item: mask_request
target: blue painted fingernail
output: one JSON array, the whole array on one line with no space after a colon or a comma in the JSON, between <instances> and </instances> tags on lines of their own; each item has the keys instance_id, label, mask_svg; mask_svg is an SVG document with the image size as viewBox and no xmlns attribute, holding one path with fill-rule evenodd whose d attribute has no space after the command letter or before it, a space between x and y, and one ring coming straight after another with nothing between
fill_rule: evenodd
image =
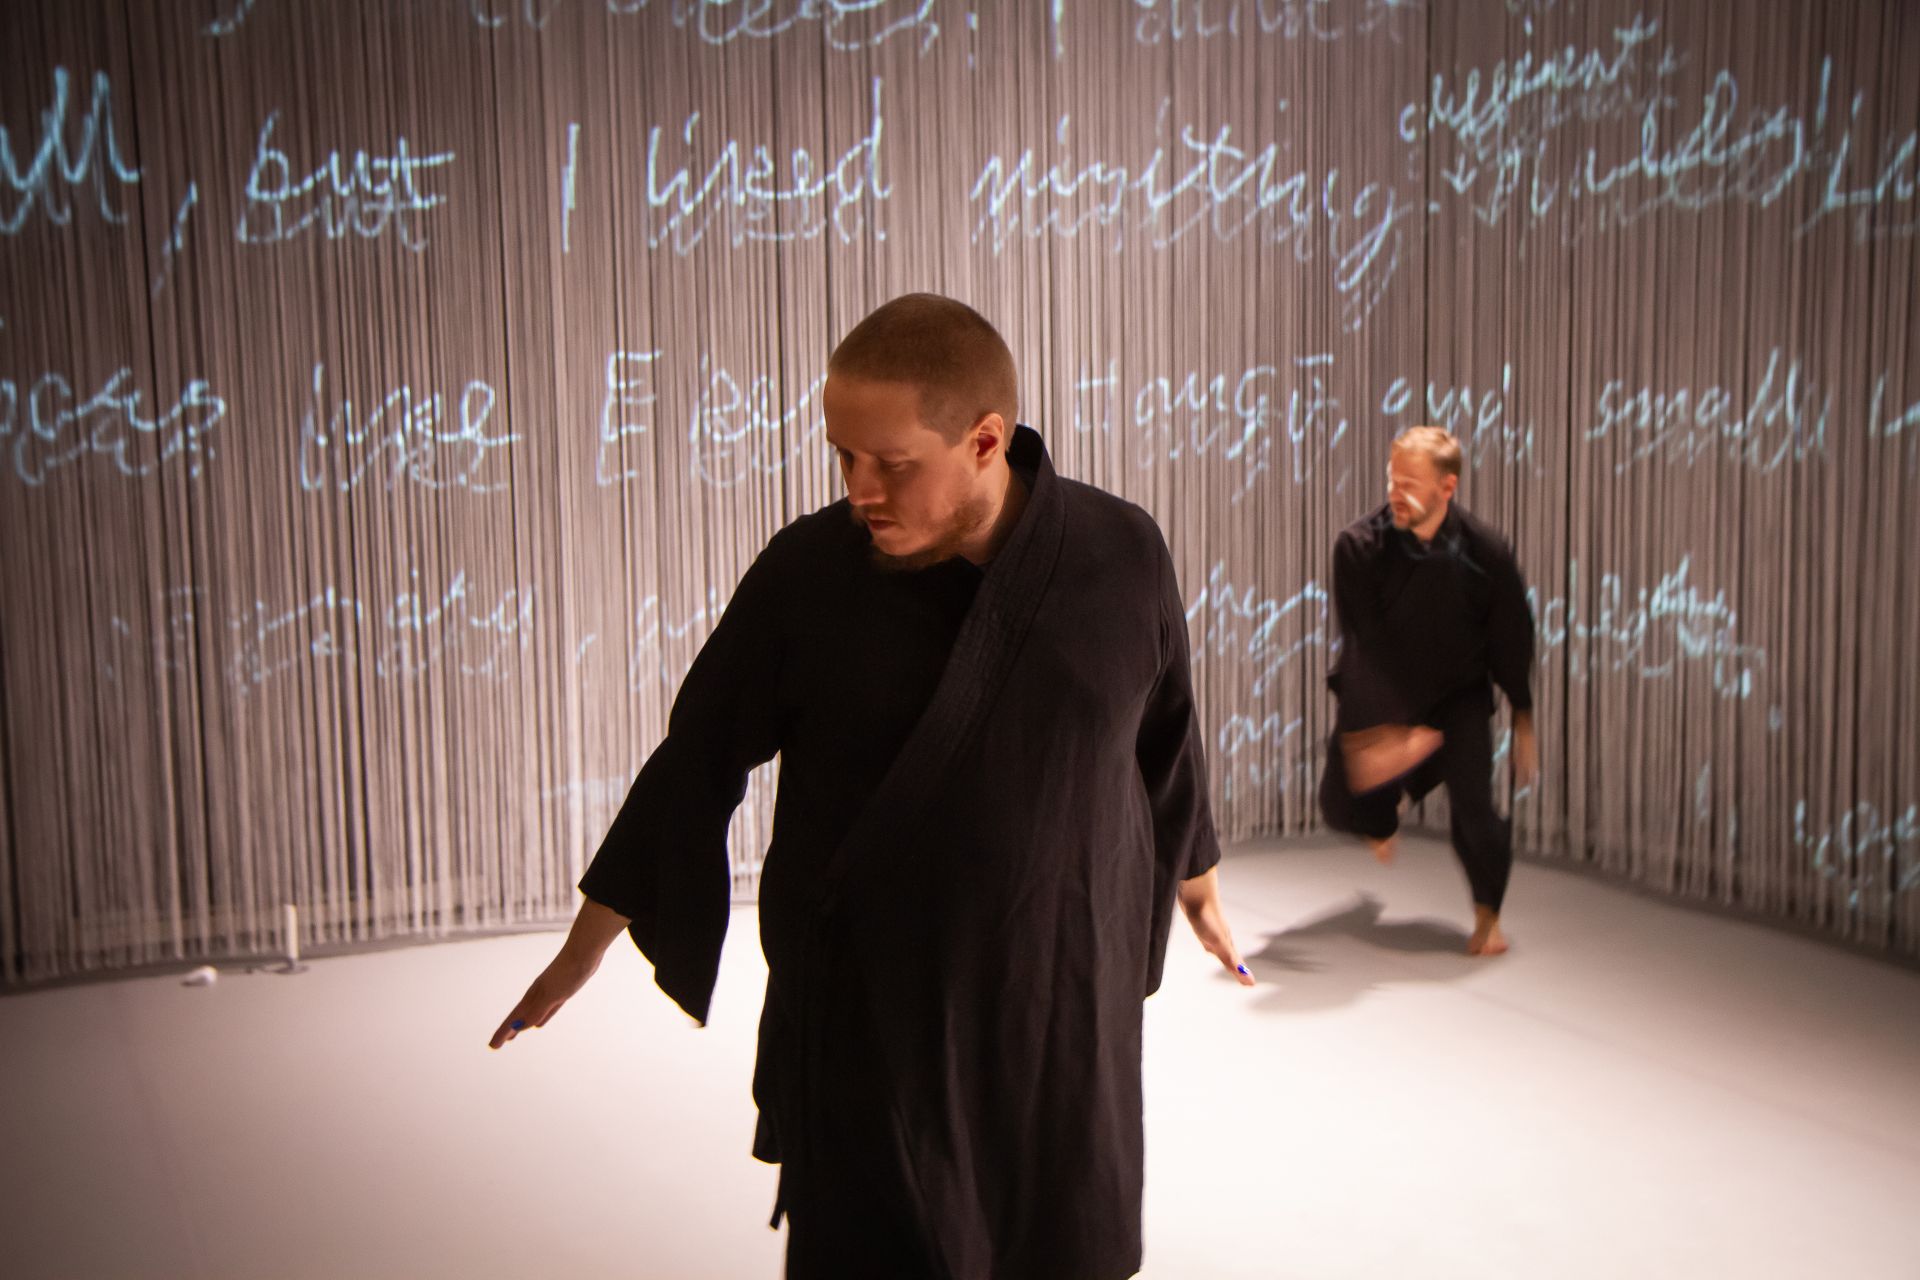
<instances>
[{"instance_id":1,"label":"blue painted fingernail","mask_svg":"<svg viewBox=\"0 0 1920 1280\"><path fill-rule=\"evenodd\" d=\"M1247 967L1243 964L1239 964L1237 967L1237 971L1241 974L1251 976Z\"/></svg>"},{"instance_id":2,"label":"blue painted fingernail","mask_svg":"<svg viewBox=\"0 0 1920 1280\"><path fill-rule=\"evenodd\" d=\"M522 1020L516 1020L511 1023L511 1029L517 1031L525 1029L527 1023Z\"/></svg>"}]
</instances>

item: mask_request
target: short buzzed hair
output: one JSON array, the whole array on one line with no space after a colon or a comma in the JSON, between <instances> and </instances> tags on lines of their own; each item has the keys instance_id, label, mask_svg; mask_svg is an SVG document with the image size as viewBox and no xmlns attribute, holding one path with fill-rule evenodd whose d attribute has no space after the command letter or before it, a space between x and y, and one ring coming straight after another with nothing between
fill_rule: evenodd
<instances>
[{"instance_id":1,"label":"short buzzed hair","mask_svg":"<svg viewBox=\"0 0 1920 1280\"><path fill-rule=\"evenodd\" d=\"M1426 457L1440 474L1460 477L1462 473L1462 450L1456 437L1445 428L1429 425L1407 427L1395 436L1392 447L1394 451L1405 449Z\"/></svg>"},{"instance_id":2,"label":"short buzzed hair","mask_svg":"<svg viewBox=\"0 0 1920 1280\"><path fill-rule=\"evenodd\" d=\"M1001 414L1009 436L1018 416L1017 382L1012 354L1001 336L981 314L957 300L930 293L912 293L893 299L866 316L837 346L829 359L828 374L861 380L909 384L919 389L921 420L952 442L958 442L968 428L989 412Z\"/></svg>"}]
</instances>

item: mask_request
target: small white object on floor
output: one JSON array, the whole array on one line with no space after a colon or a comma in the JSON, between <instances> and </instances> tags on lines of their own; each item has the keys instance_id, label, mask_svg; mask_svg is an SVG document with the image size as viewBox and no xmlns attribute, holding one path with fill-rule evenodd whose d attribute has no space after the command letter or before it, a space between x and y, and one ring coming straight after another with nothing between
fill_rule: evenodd
<instances>
[{"instance_id":1,"label":"small white object on floor","mask_svg":"<svg viewBox=\"0 0 1920 1280\"><path fill-rule=\"evenodd\" d=\"M195 986L213 986L217 980L218 972L214 967L209 965L203 965L191 971L184 980L184 985Z\"/></svg>"}]
</instances>

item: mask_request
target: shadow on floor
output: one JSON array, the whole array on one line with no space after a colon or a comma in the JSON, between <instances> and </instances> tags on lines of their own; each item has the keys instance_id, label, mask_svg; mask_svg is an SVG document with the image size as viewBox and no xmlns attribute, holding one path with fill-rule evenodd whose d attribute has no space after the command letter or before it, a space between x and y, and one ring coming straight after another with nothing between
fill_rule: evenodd
<instances>
[{"instance_id":1,"label":"shadow on floor","mask_svg":"<svg viewBox=\"0 0 1920 1280\"><path fill-rule=\"evenodd\" d=\"M1448 922L1425 918L1383 920L1381 900L1363 893L1349 906L1264 937L1264 946L1242 958L1265 989L1259 1003L1262 1008L1283 1012L1320 1010L1349 1004L1367 992L1387 985L1452 981L1471 975L1486 962L1465 955L1468 931Z\"/></svg>"}]
</instances>

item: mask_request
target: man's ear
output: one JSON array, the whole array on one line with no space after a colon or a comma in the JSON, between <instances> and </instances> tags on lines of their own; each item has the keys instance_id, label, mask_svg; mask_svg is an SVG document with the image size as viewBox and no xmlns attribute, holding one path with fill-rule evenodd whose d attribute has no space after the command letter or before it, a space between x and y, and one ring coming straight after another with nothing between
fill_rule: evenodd
<instances>
[{"instance_id":1,"label":"man's ear","mask_svg":"<svg viewBox=\"0 0 1920 1280\"><path fill-rule=\"evenodd\" d=\"M1448 473L1443 480L1443 497L1450 501L1455 496L1459 483L1459 477Z\"/></svg>"},{"instance_id":2,"label":"man's ear","mask_svg":"<svg viewBox=\"0 0 1920 1280\"><path fill-rule=\"evenodd\" d=\"M996 412L987 412L973 425L971 439L976 463L985 463L992 457L993 453L1004 445L1007 433L1005 422L1001 415Z\"/></svg>"}]
</instances>

